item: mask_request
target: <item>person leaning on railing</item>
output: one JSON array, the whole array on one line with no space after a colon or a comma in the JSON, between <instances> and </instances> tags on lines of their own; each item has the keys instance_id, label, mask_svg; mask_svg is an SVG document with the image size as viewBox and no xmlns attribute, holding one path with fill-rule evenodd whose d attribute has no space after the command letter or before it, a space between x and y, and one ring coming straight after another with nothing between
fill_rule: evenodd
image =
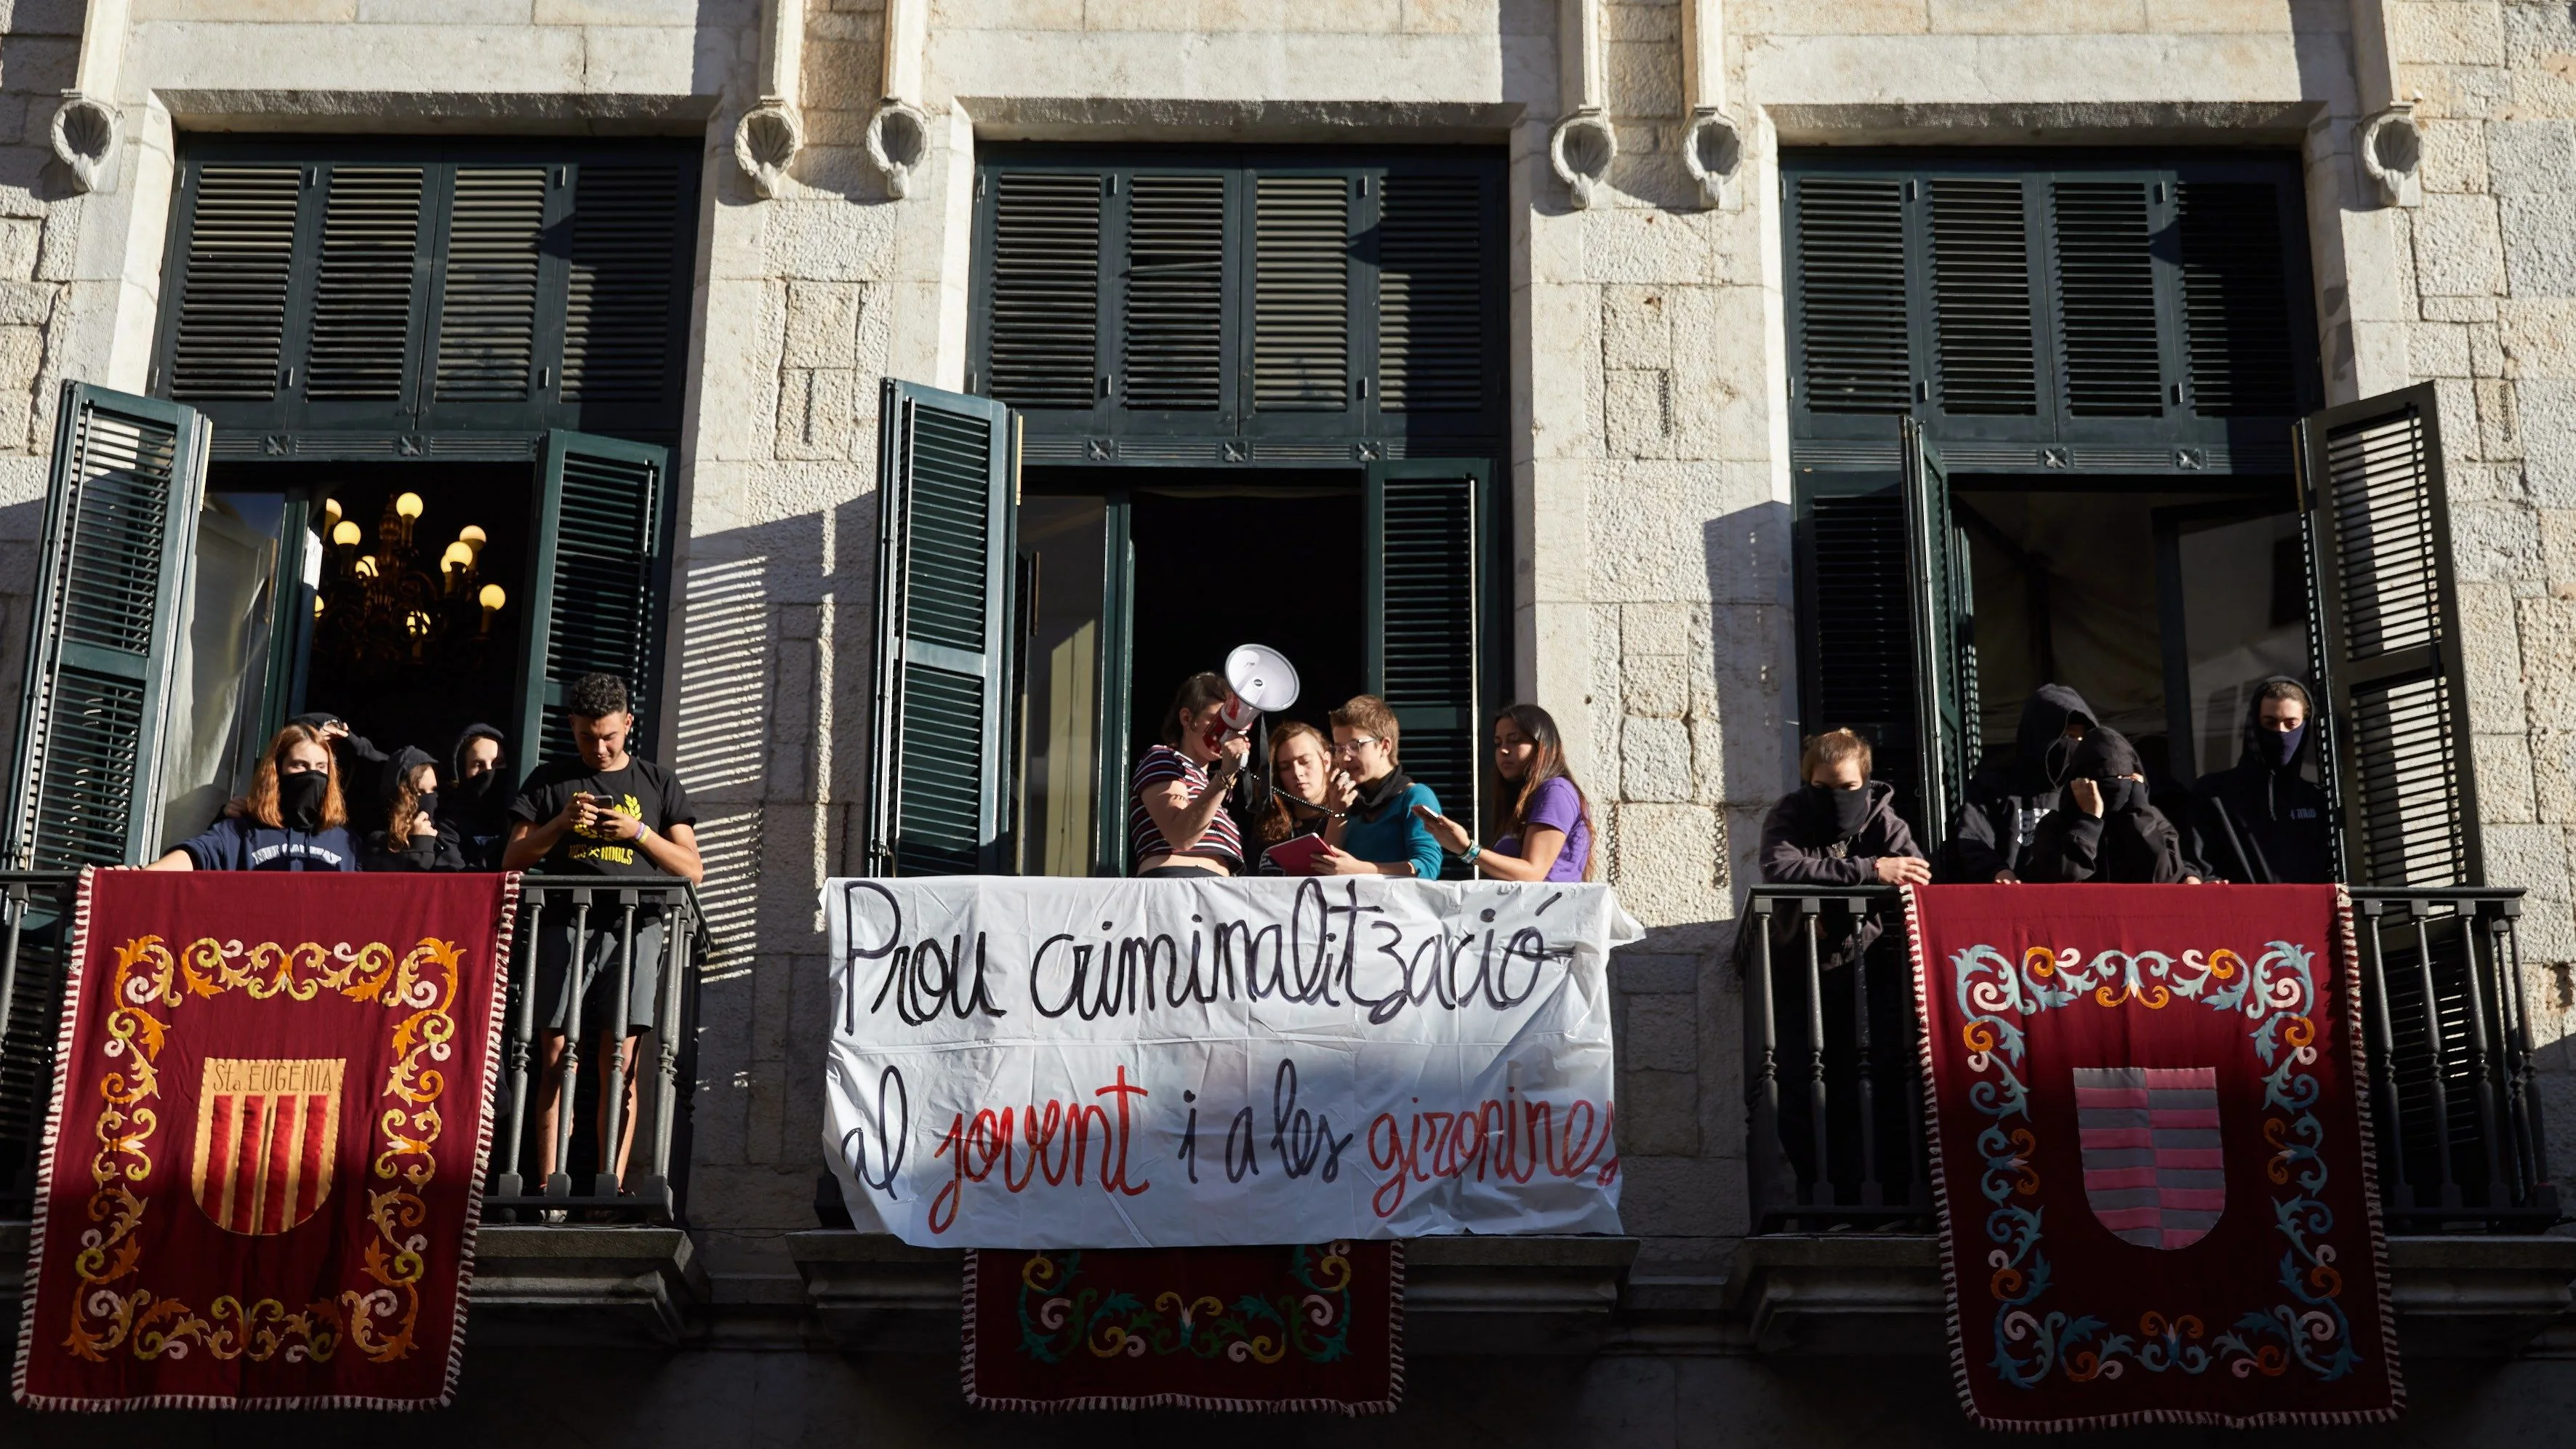
<instances>
[{"instance_id":1,"label":"person leaning on railing","mask_svg":"<svg viewBox=\"0 0 2576 1449\"><path fill-rule=\"evenodd\" d=\"M1414 811L1445 851L1460 855L1484 877L1514 881L1583 881L1591 878L1593 830L1586 797L1567 766L1561 735L1551 714L1534 704L1514 704L1497 716L1493 725L1493 757L1498 776L1514 789L1514 801L1492 848L1477 848L1467 827L1424 805Z\"/></svg>"},{"instance_id":2,"label":"person leaning on railing","mask_svg":"<svg viewBox=\"0 0 2576 1449\"><path fill-rule=\"evenodd\" d=\"M626 684L614 675L591 674L574 681L565 698L575 756L537 769L515 801L503 869L630 880L703 880L703 865L693 834L696 816L678 776L626 749L633 721ZM614 907L593 905L579 946L587 987L579 1004L570 999L569 976L576 945L571 907L551 909L540 935L537 983L545 1077L538 1126L548 1177L555 1171L556 1122L562 1104L563 1056L568 1034L584 1025L605 1044L612 1035L620 1039L625 1089L615 1171L623 1182L636 1121L638 1039L653 1027L666 943L666 921L660 909L645 908L634 917L632 960L627 977L627 1021L613 1024L616 967L623 944L623 915ZM610 1103L603 1093L600 1112L604 1129Z\"/></svg>"},{"instance_id":3,"label":"person leaning on railing","mask_svg":"<svg viewBox=\"0 0 2576 1449\"><path fill-rule=\"evenodd\" d=\"M329 742L320 730L292 722L278 732L256 766L248 793L233 802L205 832L162 855L146 868L158 870L356 871L359 849L349 833L339 771Z\"/></svg>"},{"instance_id":4,"label":"person leaning on railing","mask_svg":"<svg viewBox=\"0 0 2576 1449\"><path fill-rule=\"evenodd\" d=\"M1923 884L1931 881L1931 867L1905 821L1895 812L1893 786L1869 779L1875 759L1869 742L1845 727L1807 738L1801 753L1802 786L1781 799L1764 819L1757 862L1765 883L1828 887ZM1820 922L1820 955L1823 966L1838 967L1862 956L1884 930L1884 919L1875 913ZM1775 916L1775 949L1787 947L1794 917Z\"/></svg>"}]
</instances>

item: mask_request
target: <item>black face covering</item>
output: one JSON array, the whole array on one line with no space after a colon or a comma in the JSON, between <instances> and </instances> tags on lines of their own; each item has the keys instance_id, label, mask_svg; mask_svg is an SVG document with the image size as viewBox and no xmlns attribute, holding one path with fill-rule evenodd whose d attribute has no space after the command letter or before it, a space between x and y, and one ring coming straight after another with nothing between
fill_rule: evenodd
<instances>
[{"instance_id":1,"label":"black face covering","mask_svg":"<svg viewBox=\"0 0 2576 1449\"><path fill-rule=\"evenodd\" d=\"M439 792L434 790L422 794L417 797L417 808L422 818L435 818L439 799Z\"/></svg>"},{"instance_id":2,"label":"black face covering","mask_svg":"<svg viewBox=\"0 0 2576 1449\"><path fill-rule=\"evenodd\" d=\"M1844 789L1826 785L1811 784L1806 787L1813 799L1832 822L1836 838L1847 838L1857 834L1867 822L1871 812L1870 792L1865 784L1859 788Z\"/></svg>"},{"instance_id":3,"label":"black face covering","mask_svg":"<svg viewBox=\"0 0 2576 1449\"><path fill-rule=\"evenodd\" d=\"M2259 733L2260 748L2265 763L2275 770L2286 767L2298 751L2303 739L2305 726L2302 724L2287 730L2262 729Z\"/></svg>"},{"instance_id":4,"label":"black face covering","mask_svg":"<svg viewBox=\"0 0 2576 1449\"><path fill-rule=\"evenodd\" d=\"M477 775L467 776L447 789L462 802L469 806L478 802L490 793L498 779L498 771L488 771Z\"/></svg>"},{"instance_id":5,"label":"black face covering","mask_svg":"<svg viewBox=\"0 0 2576 1449\"><path fill-rule=\"evenodd\" d=\"M281 818L287 826L308 833L318 830L329 780L327 772L319 770L280 775L278 783Z\"/></svg>"},{"instance_id":6,"label":"black face covering","mask_svg":"<svg viewBox=\"0 0 2576 1449\"><path fill-rule=\"evenodd\" d=\"M2100 782L2106 813L2119 813L2137 810L2147 803L2147 785L2142 781L2120 778L2111 778Z\"/></svg>"}]
</instances>

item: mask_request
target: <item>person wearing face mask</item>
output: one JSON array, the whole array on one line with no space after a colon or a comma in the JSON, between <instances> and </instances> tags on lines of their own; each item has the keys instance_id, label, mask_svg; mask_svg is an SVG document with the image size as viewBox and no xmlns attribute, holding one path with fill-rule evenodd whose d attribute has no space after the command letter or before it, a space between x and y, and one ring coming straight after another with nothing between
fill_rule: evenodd
<instances>
[{"instance_id":1,"label":"person wearing face mask","mask_svg":"<svg viewBox=\"0 0 2576 1449\"><path fill-rule=\"evenodd\" d=\"M452 752L452 772L442 796L444 807L438 817L438 830L453 846L469 871L498 871L507 846L513 790L501 733L489 724L470 724L459 737Z\"/></svg>"},{"instance_id":2,"label":"person wearing face mask","mask_svg":"<svg viewBox=\"0 0 2576 1449\"><path fill-rule=\"evenodd\" d=\"M2065 685L2043 683L2024 704L2010 761L1978 771L1952 821L1949 841L1944 845L1935 879L1958 883L2011 883L2023 877L2019 862L2042 818L2055 806L2072 751L2095 724L2095 715L2079 693Z\"/></svg>"},{"instance_id":3,"label":"person wearing face mask","mask_svg":"<svg viewBox=\"0 0 2576 1449\"><path fill-rule=\"evenodd\" d=\"M1776 804L1765 819L1757 856L1764 883L1825 887L1922 884L1933 877L1930 865L1894 806L1894 787L1868 778L1874 762L1869 742L1845 727L1807 738L1800 759L1803 784ZM1861 1054L1854 1024L1859 976L1867 974L1872 1073L1882 1080L1895 1080L1912 1069L1903 952L1879 948L1896 909L1891 901L1885 911L1851 914L1835 906L1814 920L1829 1110L1828 1157L1857 1192L1862 1124L1856 1105ZM1807 919L1785 910L1770 917L1772 1015L1784 1041L1804 1042L1808 1019ZM1811 1096L1803 1081L1783 1084L1780 1141L1801 1180L1817 1176ZM1900 1160L1909 1130L1900 1092L1883 1092L1877 1097L1873 1130L1881 1161ZM1761 938L1752 930L1738 929L1738 968L1750 970Z\"/></svg>"},{"instance_id":4,"label":"person wearing face mask","mask_svg":"<svg viewBox=\"0 0 2576 1449\"><path fill-rule=\"evenodd\" d=\"M361 866L368 871L403 872L461 871L468 868L453 838L443 831L438 820L439 782L434 762L426 752L406 745L397 751L382 771L386 818L384 829L370 832Z\"/></svg>"},{"instance_id":5,"label":"person wearing face mask","mask_svg":"<svg viewBox=\"0 0 2576 1449\"><path fill-rule=\"evenodd\" d=\"M332 750L320 730L291 723L279 731L261 757L249 788L207 831L167 852L147 867L156 870L355 871L360 851L345 827L346 812Z\"/></svg>"},{"instance_id":6,"label":"person wearing face mask","mask_svg":"<svg viewBox=\"0 0 2576 1449\"><path fill-rule=\"evenodd\" d=\"M2097 726L2077 745L2071 757L2061 805L2040 822L2022 856L2021 878L2039 883L2194 883L2179 831L2162 812L2149 803L2147 783L2135 748L2117 731Z\"/></svg>"},{"instance_id":7,"label":"person wearing face mask","mask_svg":"<svg viewBox=\"0 0 2576 1449\"><path fill-rule=\"evenodd\" d=\"M2263 680L2249 704L2242 732L2243 750L2235 767L2202 776L2192 791L2192 821L2199 857L2219 880L2252 884L2325 883L2333 879L2327 796L2300 772L2313 747L2313 713L2307 688L2285 675Z\"/></svg>"}]
</instances>

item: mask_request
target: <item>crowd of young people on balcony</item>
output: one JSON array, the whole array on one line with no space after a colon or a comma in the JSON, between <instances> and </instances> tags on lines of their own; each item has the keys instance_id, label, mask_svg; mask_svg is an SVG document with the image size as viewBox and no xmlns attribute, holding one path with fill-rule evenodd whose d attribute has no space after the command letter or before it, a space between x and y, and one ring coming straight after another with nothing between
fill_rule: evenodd
<instances>
[{"instance_id":1,"label":"crowd of young people on balcony","mask_svg":"<svg viewBox=\"0 0 2576 1449\"><path fill-rule=\"evenodd\" d=\"M1150 748L1134 770L1128 817L1131 859L1139 877L1180 879L1242 875L1368 875L1437 880L1452 855L1484 878L1525 881L1592 879L1592 830L1588 801L1569 769L1555 721L1536 705L1515 704L1492 721L1493 764L1512 798L1493 845L1479 846L1466 826L1444 814L1436 794L1401 768L1401 722L1383 699L1357 695L1329 714L1331 737L1306 722L1286 721L1268 736L1267 771L1255 768L1247 712L1221 675L1203 672L1182 682L1163 721L1160 743Z\"/></svg>"},{"instance_id":2,"label":"crowd of young people on balcony","mask_svg":"<svg viewBox=\"0 0 2576 1449\"><path fill-rule=\"evenodd\" d=\"M2326 795L2301 772L2312 747L2310 695L2299 681L2279 675L2260 682L2247 706L2238 762L2158 799L2133 743L2100 723L2080 695L2063 685L2042 685L2025 704L2010 757L1976 775L1937 858L1924 851L1896 810L1893 786L1871 780L1872 746L1849 728L1809 737L1801 758L1802 787L1777 803L1765 821L1759 857L1765 883L1842 886L1925 883L2322 883L2332 879Z\"/></svg>"}]
</instances>

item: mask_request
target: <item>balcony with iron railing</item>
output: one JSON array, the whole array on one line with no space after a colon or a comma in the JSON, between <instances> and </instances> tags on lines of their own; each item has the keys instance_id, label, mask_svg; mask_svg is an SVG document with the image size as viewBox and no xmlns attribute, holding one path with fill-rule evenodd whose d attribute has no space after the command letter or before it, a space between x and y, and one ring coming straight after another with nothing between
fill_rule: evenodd
<instances>
[{"instance_id":1,"label":"balcony with iron railing","mask_svg":"<svg viewBox=\"0 0 2576 1449\"><path fill-rule=\"evenodd\" d=\"M1749 1223L1724 1291L1758 1347L1828 1352L1864 1341L1883 1344L1891 1327L1929 1348L1938 1342L1941 1289L1906 929L1897 888L1755 886L1745 904L1742 997ZM2352 889L2378 1166L2396 1305L2417 1330L2405 1338L2411 1352L2486 1354L2512 1351L2568 1324L2576 1239L2548 1233L2563 1219L2546 1158L2541 1092L2523 977L2519 889ZM1880 933L1859 964L1834 965L1831 944L1866 922Z\"/></svg>"},{"instance_id":2,"label":"balcony with iron railing","mask_svg":"<svg viewBox=\"0 0 2576 1449\"><path fill-rule=\"evenodd\" d=\"M570 1336L677 1338L688 1305L704 1296L705 1280L686 1229L686 1186L694 1061L691 1046L699 962L696 897L686 883L531 877L521 878L494 1117L472 1291L478 1338L562 1340ZM0 1263L24 1254L51 1089L78 876L68 873L0 873ZM574 1109L557 1113L551 1144L540 1136L545 1079L534 966L546 934L606 930L618 943L608 1020L642 1020L624 996L641 926L659 918L664 956L635 1068L639 1078L628 1173L622 1181L599 1146L625 1137L623 1062L613 1051L600 1061L597 1040L567 1042L563 1078ZM0 1293L16 1292L19 1273L0 1270ZM570 970L584 970L583 953L570 953Z\"/></svg>"}]
</instances>

